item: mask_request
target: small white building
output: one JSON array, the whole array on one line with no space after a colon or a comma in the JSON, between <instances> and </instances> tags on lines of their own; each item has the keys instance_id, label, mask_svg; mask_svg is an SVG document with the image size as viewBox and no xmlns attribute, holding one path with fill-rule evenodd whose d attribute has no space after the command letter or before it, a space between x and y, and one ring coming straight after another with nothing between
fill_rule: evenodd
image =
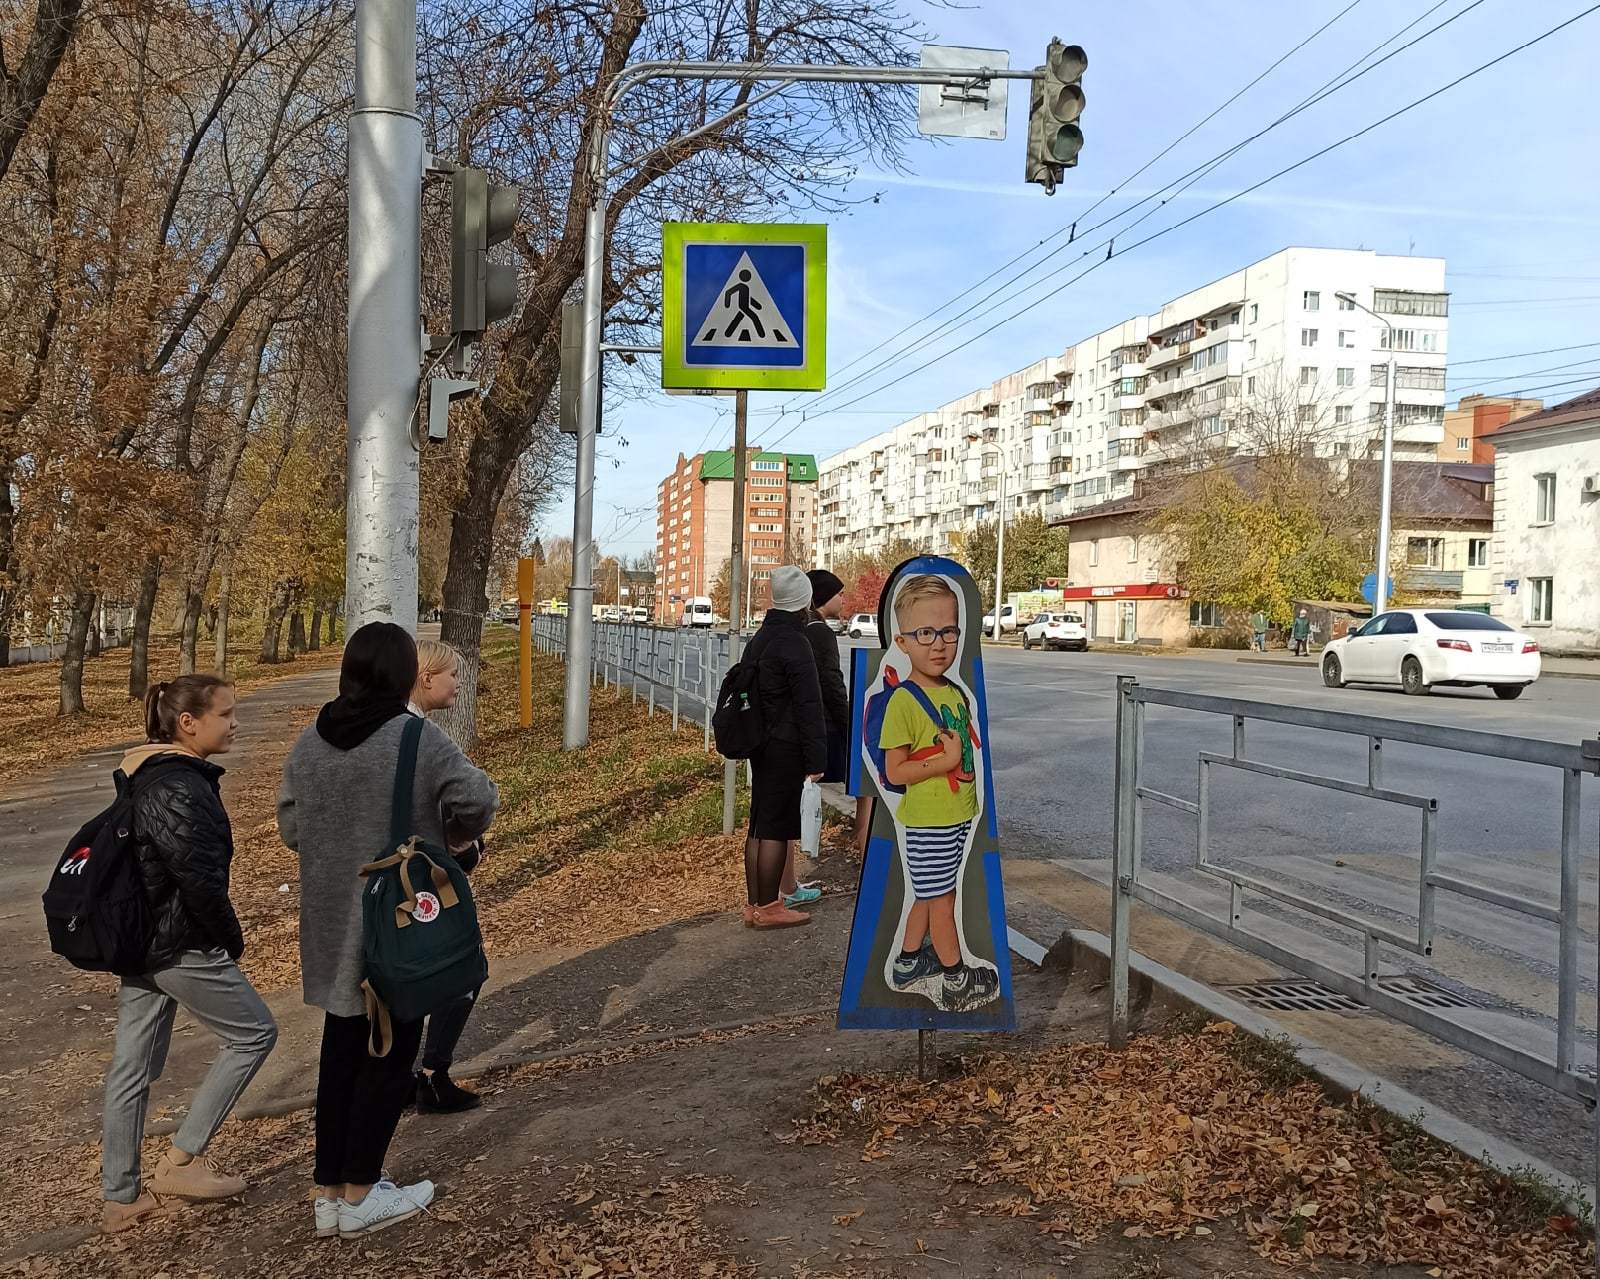
<instances>
[{"instance_id":1,"label":"small white building","mask_svg":"<svg viewBox=\"0 0 1600 1279\"><path fill-rule=\"evenodd\" d=\"M1495 615L1509 623L1530 629L1548 650L1600 654L1600 387L1563 403L1509 422L1485 438L1495 447L1494 524L1492 559Z\"/></svg>"}]
</instances>

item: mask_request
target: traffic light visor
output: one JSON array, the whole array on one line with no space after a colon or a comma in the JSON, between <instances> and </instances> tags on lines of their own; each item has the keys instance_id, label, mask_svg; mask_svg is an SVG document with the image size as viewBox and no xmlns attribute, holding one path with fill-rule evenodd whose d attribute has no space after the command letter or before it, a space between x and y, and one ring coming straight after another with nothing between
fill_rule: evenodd
<instances>
[{"instance_id":1,"label":"traffic light visor","mask_svg":"<svg viewBox=\"0 0 1600 1279\"><path fill-rule=\"evenodd\" d=\"M1077 45L1052 45L1047 54L1047 70L1051 76L1059 80L1072 81L1079 79L1087 68L1087 56L1084 49Z\"/></svg>"},{"instance_id":2,"label":"traffic light visor","mask_svg":"<svg viewBox=\"0 0 1600 1279\"><path fill-rule=\"evenodd\" d=\"M1066 84L1058 86L1053 86L1047 92L1047 104L1050 115L1057 120L1066 123L1077 120L1083 111L1086 100L1081 88L1075 84Z\"/></svg>"}]
</instances>

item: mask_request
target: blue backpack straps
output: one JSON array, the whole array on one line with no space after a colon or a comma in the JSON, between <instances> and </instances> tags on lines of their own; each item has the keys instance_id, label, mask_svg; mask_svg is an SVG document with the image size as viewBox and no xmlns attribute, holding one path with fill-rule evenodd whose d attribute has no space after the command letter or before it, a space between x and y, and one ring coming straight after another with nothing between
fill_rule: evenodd
<instances>
[{"instance_id":1,"label":"blue backpack straps","mask_svg":"<svg viewBox=\"0 0 1600 1279\"><path fill-rule=\"evenodd\" d=\"M940 731L945 731L945 724L939 711L922 687L915 680L907 679L898 684L898 688L903 688L910 692L919 705L930 718Z\"/></svg>"},{"instance_id":2,"label":"blue backpack straps","mask_svg":"<svg viewBox=\"0 0 1600 1279\"><path fill-rule=\"evenodd\" d=\"M424 727L423 718L407 713L407 722L402 733L391 807L391 817L388 852L392 853L412 835L412 801L419 745Z\"/></svg>"}]
</instances>

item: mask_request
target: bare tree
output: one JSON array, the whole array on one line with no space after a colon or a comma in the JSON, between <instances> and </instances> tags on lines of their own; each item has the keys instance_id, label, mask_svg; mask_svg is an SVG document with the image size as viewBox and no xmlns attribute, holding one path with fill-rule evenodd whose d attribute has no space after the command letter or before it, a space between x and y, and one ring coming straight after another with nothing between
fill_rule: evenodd
<instances>
[{"instance_id":1,"label":"bare tree","mask_svg":"<svg viewBox=\"0 0 1600 1279\"><path fill-rule=\"evenodd\" d=\"M6 62L4 41L0 38L0 179L4 178L19 144L44 99L52 78L66 51L79 21L83 0L39 0L23 55L14 74Z\"/></svg>"}]
</instances>

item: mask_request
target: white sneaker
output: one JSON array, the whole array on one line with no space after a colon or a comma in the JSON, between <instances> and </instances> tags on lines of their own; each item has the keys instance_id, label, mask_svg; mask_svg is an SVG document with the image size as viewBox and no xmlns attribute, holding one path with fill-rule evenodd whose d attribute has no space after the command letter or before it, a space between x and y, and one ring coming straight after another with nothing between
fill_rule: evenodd
<instances>
[{"instance_id":1,"label":"white sneaker","mask_svg":"<svg viewBox=\"0 0 1600 1279\"><path fill-rule=\"evenodd\" d=\"M338 1233L344 1239L382 1230L407 1220L426 1210L434 1198L435 1186L428 1179L402 1188L391 1181L383 1180L373 1186L360 1204L353 1204L340 1200L338 1207Z\"/></svg>"},{"instance_id":2,"label":"white sneaker","mask_svg":"<svg viewBox=\"0 0 1600 1279\"><path fill-rule=\"evenodd\" d=\"M332 1237L339 1233L339 1213L340 1199L320 1196L315 1197L314 1206L316 1236L320 1238Z\"/></svg>"}]
</instances>

